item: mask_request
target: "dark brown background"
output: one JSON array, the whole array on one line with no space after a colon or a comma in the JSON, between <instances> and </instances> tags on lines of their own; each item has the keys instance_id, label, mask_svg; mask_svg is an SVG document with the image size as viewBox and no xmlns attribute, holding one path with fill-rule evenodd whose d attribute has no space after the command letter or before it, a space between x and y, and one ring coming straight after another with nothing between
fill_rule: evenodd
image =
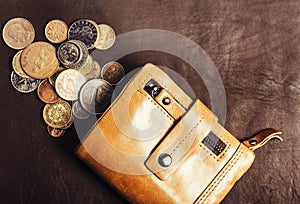
<instances>
[{"instance_id":1,"label":"dark brown background","mask_svg":"<svg viewBox=\"0 0 300 204\"><path fill-rule=\"evenodd\" d=\"M222 203L300 203L300 150L299 146L300 96L300 2L296 0L277 1L273 0L235 1L202 1L198 0L188 1L106 1L102 0L80 1L53 0L49 1L25 0L9 0L0 2L1 28L8 19L19 16L29 19L36 29L36 41L45 39L43 32L44 27L50 19L59 18L69 24L80 18L88 18L100 23L110 24L118 34L145 28L154 28L172 31L183 35L199 44L213 60L221 75L226 91L228 108L225 127L240 139L244 138L264 128L273 127L283 131L284 142L272 141L264 147L256 151L256 159L252 167L234 187ZM76 132L73 126L63 138L53 139L46 133L46 127L41 118L42 102L38 100L36 93L22 94L14 90L10 83L11 60L16 51L6 46L2 40L0 44L0 90L1 95L0 106L0 203L126 203L124 200L75 157L73 152L77 142ZM186 64L171 56L149 52L145 52L122 59L123 65L127 70L147 62L159 63L177 70L188 70ZM182 73L192 85L198 97L208 102L206 90L194 74Z\"/></svg>"}]
</instances>

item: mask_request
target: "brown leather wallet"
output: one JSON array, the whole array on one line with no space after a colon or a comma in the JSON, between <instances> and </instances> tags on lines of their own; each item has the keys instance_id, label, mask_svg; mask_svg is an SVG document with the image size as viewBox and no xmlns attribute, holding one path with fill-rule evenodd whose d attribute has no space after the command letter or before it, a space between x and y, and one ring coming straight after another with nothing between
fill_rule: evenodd
<instances>
[{"instance_id":1,"label":"brown leather wallet","mask_svg":"<svg viewBox=\"0 0 300 204\"><path fill-rule=\"evenodd\" d=\"M218 118L198 99L194 101L164 72L159 68L151 64L147 64L134 76L112 104L96 123L76 150L78 157L88 165L100 176L129 201L135 203L218 203L223 199L233 186L236 181L246 172L253 162L255 157L253 150L265 144L269 139L274 138L282 139L277 135L282 133L272 129L262 131L250 139L240 142L230 133L218 123Z\"/></svg>"}]
</instances>

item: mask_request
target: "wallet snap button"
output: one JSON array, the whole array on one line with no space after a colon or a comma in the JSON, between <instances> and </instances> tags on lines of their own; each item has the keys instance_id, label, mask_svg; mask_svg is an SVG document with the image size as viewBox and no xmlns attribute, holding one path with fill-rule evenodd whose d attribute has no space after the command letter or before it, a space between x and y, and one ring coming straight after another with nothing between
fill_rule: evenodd
<instances>
[{"instance_id":1,"label":"wallet snap button","mask_svg":"<svg viewBox=\"0 0 300 204\"><path fill-rule=\"evenodd\" d=\"M256 145L257 145L257 141L255 140L251 140L250 139L249 144L253 146Z\"/></svg>"},{"instance_id":2,"label":"wallet snap button","mask_svg":"<svg viewBox=\"0 0 300 204\"><path fill-rule=\"evenodd\" d=\"M160 155L158 159L158 163L163 167L167 167L171 165L172 163L172 158L169 154L165 153L164 153Z\"/></svg>"},{"instance_id":3,"label":"wallet snap button","mask_svg":"<svg viewBox=\"0 0 300 204\"><path fill-rule=\"evenodd\" d=\"M169 105L171 101L170 98L167 97L163 99L162 102L164 105Z\"/></svg>"}]
</instances>

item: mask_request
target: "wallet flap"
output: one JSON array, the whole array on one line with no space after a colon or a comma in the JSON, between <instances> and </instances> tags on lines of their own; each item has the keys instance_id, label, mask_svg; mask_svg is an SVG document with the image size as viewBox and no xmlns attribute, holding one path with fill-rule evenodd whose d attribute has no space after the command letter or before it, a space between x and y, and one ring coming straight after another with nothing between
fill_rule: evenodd
<instances>
[{"instance_id":1,"label":"wallet flap","mask_svg":"<svg viewBox=\"0 0 300 204\"><path fill-rule=\"evenodd\" d=\"M203 141L213 149L217 146L217 142L213 141L210 137L206 137L217 123L217 118L198 98L196 101L179 122L169 133L166 137L155 149L151 154L145 163L145 164L149 170L162 180L164 180L171 175L178 165L184 160L184 156L188 154L194 147L196 145ZM208 154L205 150L203 152L202 158L203 157Z\"/></svg>"}]
</instances>

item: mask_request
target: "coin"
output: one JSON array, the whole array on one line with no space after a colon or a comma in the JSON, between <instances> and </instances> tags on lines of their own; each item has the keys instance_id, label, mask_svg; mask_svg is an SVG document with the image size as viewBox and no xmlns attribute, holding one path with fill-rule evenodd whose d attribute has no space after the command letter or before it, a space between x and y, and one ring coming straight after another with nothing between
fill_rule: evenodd
<instances>
[{"instance_id":1,"label":"coin","mask_svg":"<svg viewBox=\"0 0 300 204\"><path fill-rule=\"evenodd\" d=\"M73 105L72 108L72 112L75 117L79 119L87 119L89 117L89 113L83 109L83 108L77 100Z\"/></svg>"},{"instance_id":2,"label":"coin","mask_svg":"<svg viewBox=\"0 0 300 204\"><path fill-rule=\"evenodd\" d=\"M93 69L86 75L84 76L88 79L86 80L94 79L98 78L100 76L101 68L98 62L94 60L93 63Z\"/></svg>"},{"instance_id":3,"label":"coin","mask_svg":"<svg viewBox=\"0 0 300 204\"><path fill-rule=\"evenodd\" d=\"M54 89L48 81L49 80L45 79L39 84L37 91L38 96L43 102L48 103L55 103L59 101L60 99L60 98L57 94Z\"/></svg>"},{"instance_id":4,"label":"coin","mask_svg":"<svg viewBox=\"0 0 300 204\"><path fill-rule=\"evenodd\" d=\"M101 33L99 38L95 45L96 48L102 50L106 50L112 47L115 42L116 38L116 36L114 30L109 26L105 24L99 24L98 27Z\"/></svg>"},{"instance_id":5,"label":"coin","mask_svg":"<svg viewBox=\"0 0 300 204\"><path fill-rule=\"evenodd\" d=\"M77 69L79 72L85 76L89 74L93 69L93 64L94 66L93 59L90 55L89 55L87 59L87 61L85 65Z\"/></svg>"},{"instance_id":6,"label":"coin","mask_svg":"<svg viewBox=\"0 0 300 204\"><path fill-rule=\"evenodd\" d=\"M63 129L67 129L72 125L74 121L73 117L73 113L72 116L69 122L63 127L61 128Z\"/></svg>"},{"instance_id":7,"label":"coin","mask_svg":"<svg viewBox=\"0 0 300 204\"><path fill-rule=\"evenodd\" d=\"M90 113L95 114L99 114L103 113L110 104L111 96L112 98L113 89L111 85L107 82L105 80L99 79L94 79L85 83L82 87L80 91L79 96L80 103L85 110Z\"/></svg>"},{"instance_id":8,"label":"coin","mask_svg":"<svg viewBox=\"0 0 300 204\"><path fill-rule=\"evenodd\" d=\"M50 136L57 138L61 137L62 136L63 136L66 131L66 129L59 128L55 128L48 126L47 125L47 130Z\"/></svg>"},{"instance_id":9,"label":"coin","mask_svg":"<svg viewBox=\"0 0 300 204\"><path fill-rule=\"evenodd\" d=\"M49 83L53 86L55 86L55 82L57 77L61 72L65 70L65 68L59 67L55 73L51 76L48 78Z\"/></svg>"},{"instance_id":10,"label":"coin","mask_svg":"<svg viewBox=\"0 0 300 204\"><path fill-rule=\"evenodd\" d=\"M74 64L78 61L79 61L81 52L80 49L80 47L73 43L68 41L69 42L62 43L59 47L57 53L58 58L61 63L68 68L68 66Z\"/></svg>"},{"instance_id":11,"label":"coin","mask_svg":"<svg viewBox=\"0 0 300 204\"><path fill-rule=\"evenodd\" d=\"M60 45L58 49L57 54L59 61L67 68L78 68L82 66L86 63L88 56L88 51L85 45L85 44L80 41L76 40L70 40Z\"/></svg>"},{"instance_id":12,"label":"coin","mask_svg":"<svg viewBox=\"0 0 300 204\"><path fill-rule=\"evenodd\" d=\"M21 64L23 69L26 73L27 74L33 78L40 79L44 79L49 77L53 74L55 73L58 68L59 63L57 58L56 55L56 51L54 46L48 43L44 42L35 42L25 48L21 55Z\"/></svg>"},{"instance_id":13,"label":"coin","mask_svg":"<svg viewBox=\"0 0 300 204\"><path fill-rule=\"evenodd\" d=\"M95 27L97 31L97 38L93 47L93 49L96 44L98 40L99 42L100 35L100 33L101 35L100 30L96 22L92 20L86 20L92 23Z\"/></svg>"},{"instance_id":14,"label":"coin","mask_svg":"<svg viewBox=\"0 0 300 204\"><path fill-rule=\"evenodd\" d=\"M97 29L95 25L89 21L84 19L80 19L82 20L78 20L71 24L71 25L68 32L68 39L71 40L79 40L83 42L86 46L89 49L93 48L98 36L98 34Z\"/></svg>"},{"instance_id":15,"label":"coin","mask_svg":"<svg viewBox=\"0 0 300 204\"><path fill-rule=\"evenodd\" d=\"M67 24L64 21L56 19L54 20L50 20L52 21L48 22L45 28L45 35L48 40L53 43L60 43L66 40L67 38L68 28Z\"/></svg>"},{"instance_id":16,"label":"coin","mask_svg":"<svg viewBox=\"0 0 300 204\"><path fill-rule=\"evenodd\" d=\"M33 42L35 35L35 31L33 26L27 19L21 18L13 18L6 23L3 29L3 33L2 33L4 41L8 46L14 49L22 49L24 48Z\"/></svg>"},{"instance_id":17,"label":"coin","mask_svg":"<svg viewBox=\"0 0 300 204\"><path fill-rule=\"evenodd\" d=\"M56 91L60 97L66 100L73 101L77 100L78 98L78 94L81 87L86 81L85 77L78 71L74 69L67 69L60 73L57 78L55 83L55 87Z\"/></svg>"},{"instance_id":18,"label":"coin","mask_svg":"<svg viewBox=\"0 0 300 204\"><path fill-rule=\"evenodd\" d=\"M125 73L123 66L117 62L108 62L108 63L104 65L101 71L101 75L102 79L106 80L108 82L113 85L117 84L120 80L124 77Z\"/></svg>"},{"instance_id":19,"label":"coin","mask_svg":"<svg viewBox=\"0 0 300 204\"><path fill-rule=\"evenodd\" d=\"M47 104L44 106L43 113L43 118L47 125L48 125L51 127L58 128L62 128L66 126L72 119L71 107L68 102L64 101L65 100L61 100L57 102L52 104Z\"/></svg>"},{"instance_id":20,"label":"coin","mask_svg":"<svg viewBox=\"0 0 300 204\"><path fill-rule=\"evenodd\" d=\"M13 71L12 70L11 77L11 82L13 87L18 91L24 93L29 93L35 90L38 86L40 82L41 81L36 79L30 78L24 78L18 75Z\"/></svg>"},{"instance_id":21,"label":"coin","mask_svg":"<svg viewBox=\"0 0 300 204\"><path fill-rule=\"evenodd\" d=\"M24 78L32 78L26 74L23 70L22 66L21 65L21 58L20 60L21 54L23 50L21 50L17 52L13 58L12 63L13 70L14 70L16 74Z\"/></svg>"}]
</instances>

